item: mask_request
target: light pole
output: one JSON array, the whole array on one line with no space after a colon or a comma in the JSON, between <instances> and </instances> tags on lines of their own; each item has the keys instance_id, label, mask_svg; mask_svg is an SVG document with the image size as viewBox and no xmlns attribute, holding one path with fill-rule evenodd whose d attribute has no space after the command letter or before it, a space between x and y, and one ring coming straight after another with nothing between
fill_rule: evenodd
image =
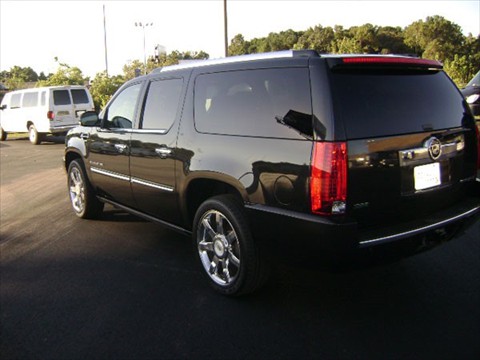
<instances>
[{"instance_id":1,"label":"light pole","mask_svg":"<svg viewBox=\"0 0 480 360\"><path fill-rule=\"evenodd\" d=\"M134 22L136 27L141 27L143 30L143 43L144 61L144 74L148 73L147 72L146 54L145 39L145 28L149 26L153 26L153 22L151 23Z\"/></svg>"}]
</instances>

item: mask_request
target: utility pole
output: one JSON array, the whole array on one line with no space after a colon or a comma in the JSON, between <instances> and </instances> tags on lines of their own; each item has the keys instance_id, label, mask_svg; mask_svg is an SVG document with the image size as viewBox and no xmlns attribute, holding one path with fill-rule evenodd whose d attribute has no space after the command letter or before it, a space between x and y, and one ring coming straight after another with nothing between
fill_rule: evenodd
<instances>
[{"instance_id":1,"label":"utility pole","mask_svg":"<svg viewBox=\"0 0 480 360\"><path fill-rule=\"evenodd\" d=\"M224 0L224 33L225 51L225 57L228 57L228 31L227 12L227 0Z\"/></svg>"},{"instance_id":2,"label":"utility pole","mask_svg":"<svg viewBox=\"0 0 480 360\"><path fill-rule=\"evenodd\" d=\"M106 20L105 7L105 3L103 6L103 13L104 31L104 40L105 58L105 69L107 77L108 77L108 67L107 48L107 44L106 25Z\"/></svg>"}]
</instances>

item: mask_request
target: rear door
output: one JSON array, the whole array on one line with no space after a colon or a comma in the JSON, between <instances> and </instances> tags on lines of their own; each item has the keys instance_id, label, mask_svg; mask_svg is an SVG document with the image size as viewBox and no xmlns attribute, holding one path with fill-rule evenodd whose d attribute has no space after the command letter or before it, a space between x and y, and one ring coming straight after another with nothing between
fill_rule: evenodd
<instances>
[{"instance_id":1,"label":"rear door","mask_svg":"<svg viewBox=\"0 0 480 360\"><path fill-rule=\"evenodd\" d=\"M347 140L348 154L348 211L356 217L363 226L383 225L428 215L465 199L467 186L473 182L476 169L476 137L473 120L460 93L443 71L430 68L370 66L334 69L330 72L335 116L343 126Z\"/></svg>"},{"instance_id":2,"label":"rear door","mask_svg":"<svg viewBox=\"0 0 480 360\"><path fill-rule=\"evenodd\" d=\"M175 169L177 158L182 157L182 150L176 148L177 134L180 114L184 96L184 78L162 78L149 82L139 128L132 131L130 161L131 180L134 197L140 210L163 220L174 223L179 221L177 191L175 185Z\"/></svg>"},{"instance_id":3,"label":"rear door","mask_svg":"<svg viewBox=\"0 0 480 360\"><path fill-rule=\"evenodd\" d=\"M53 111L54 116L52 121L50 122L50 126L54 128L59 127L77 124L79 120L76 120L74 110L73 103L70 92L68 88L58 89L51 89L50 111Z\"/></svg>"}]
</instances>

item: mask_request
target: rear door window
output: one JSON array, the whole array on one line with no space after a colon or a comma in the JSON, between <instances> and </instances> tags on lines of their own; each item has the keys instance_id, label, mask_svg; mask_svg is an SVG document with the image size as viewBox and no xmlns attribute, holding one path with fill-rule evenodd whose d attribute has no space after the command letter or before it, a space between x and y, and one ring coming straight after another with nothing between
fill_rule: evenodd
<instances>
[{"instance_id":1,"label":"rear door window","mask_svg":"<svg viewBox=\"0 0 480 360\"><path fill-rule=\"evenodd\" d=\"M195 82L195 127L200 132L218 134L297 139L303 139L312 137L312 114L308 68L283 68L275 69L245 70L199 75Z\"/></svg>"},{"instance_id":2,"label":"rear door window","mask_svg":"<svg viewBox=\"0 0 480 360\"><path fill-rule=\"evenodd\" d=\"M89 99L85 89L72 89L71 92L74 105L75 104L87 104L89 103Z\"/></svg>"},{"instance_id":3,"label":"rear door window","mask_svg":"<svg viewBox=\"0 0 480 360\"><path fill-rule=\"evenodd\" d=\"M165 80L154 81L150 84L146 100L143 114L142 127L144 129L155 129L168 130L175 120L183 84L183 79L167 79Z\"/></svg>"},{"instance_id":4,"label":"rear door window","mask_svg":"<svg viewBox=\"0 0 480 360\"><path fill-rule=\"evenodd\" d=\"M54 105L70 105L71 103L70 95L68 90L55 90L53 91Z\"/></svg>"},{"instance_id":5,"label":"rear door window","mask_svg":"<svg viewBox=\"0 0 480 360\"><path fill-rule=\"evenodd\" d=\"M456 88L443 72L431 71L409 71L351 70L342 72L332 72L331 77L335 117L340 120L344 126L349 139L386 136L444 129L461 126L464 112L463 99Z\"/></svg>"}]
</instances>

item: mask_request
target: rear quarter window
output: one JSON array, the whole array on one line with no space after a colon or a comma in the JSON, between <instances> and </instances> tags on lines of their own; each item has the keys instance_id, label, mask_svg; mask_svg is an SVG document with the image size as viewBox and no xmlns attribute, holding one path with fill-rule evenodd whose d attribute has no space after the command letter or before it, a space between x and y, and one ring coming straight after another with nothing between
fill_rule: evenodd
<instances>
[{"instance_id":1,"label":"rear quarter window","mask_svg":"<svg viewBox=\"0 0 480 360\"><path fill-rule=\"evenodd\" d=\"M197 131L205 133L295 139L311 138L313 134L312 123L312 112L310 92L309 73L307 68L280 68L275 69L243 70L199 75L195 81L195 124Z\"/></svg>"},{"instance_id":2,"label":"rear quarter window","mask_svg":"<svg viewBox=\"0 0 480 360\"><path fill-rule=\"evenodd\" d=\"M453 84L443 72L431 71L408 71L351 70L342 72L332 72L331 77L335 118L341 120L349 139L386 136L444 129L462 126L463 115L465 111L462 97Z\"/></svg>"},{"instance_id":3,"label":"rear quarter window","mask_svg":"<svg viewBox=\"0 0 480 360\"><path fill-rule=\"evenodd\" d=\"M68 90L55 90L53 91L54 105L70 105L71 103L69 92Z\"/></svg>"}]
</instances>

